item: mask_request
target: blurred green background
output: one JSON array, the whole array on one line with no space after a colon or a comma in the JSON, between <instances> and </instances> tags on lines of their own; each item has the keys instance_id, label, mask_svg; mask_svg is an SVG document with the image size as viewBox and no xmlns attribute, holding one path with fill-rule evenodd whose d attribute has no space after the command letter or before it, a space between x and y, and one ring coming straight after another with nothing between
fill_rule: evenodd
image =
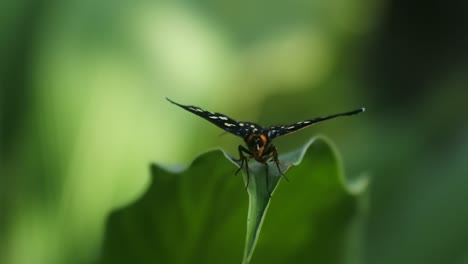
<instances>
[{"instance_id":1,"label":"blurred green background","mask_svg":"<svg viewBox=\"0 0 468 264\"><path fill-rule=\"evenodd\" d=\"M111 209L125 204L141 194L149 179L148 163L186 164L200 153L219 146L234 155L241 140L229 135L222 136L218 128L168 103L164 97L223 113L241 121L253 121L265 125L294 122L307 118L349 110L364 106L368 112L356 117L327 122L276 141L281 153L296 148L313 135L323 133L333 139L341 151L348 176L369 173L373 177L370 191L371 205L366 231L365 258L368 263L468 263L468 167L468 124L466 120L468 92L468 1L427 0L422 5L415 1L398 0L376 1L361 0L271 1L81 1L7 0L0 3L0 263L90 263L98 254L106 215Z\"/></svg>"}]
</instances>

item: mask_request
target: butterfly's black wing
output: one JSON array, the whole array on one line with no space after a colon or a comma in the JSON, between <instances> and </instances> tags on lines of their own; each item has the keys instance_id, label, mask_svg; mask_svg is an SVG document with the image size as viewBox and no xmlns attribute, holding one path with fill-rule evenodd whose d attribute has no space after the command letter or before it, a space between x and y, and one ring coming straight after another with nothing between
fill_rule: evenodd
<instances>
[{"instance_id":1,"label":"butterfly's black wing","mask_svg":"<svg viewBox=\"0 0 468 264\"><path fill-rule=\"evenodd\" d=\"M204 110L198 107L194 106L190 106L182 105L173 101L166 97L167 100L172 103L190 112L203 118L219 127L224 130L228 132L241 137L244 138L251 133L262 130L262 128L256 124L245 122L238 122L231 118L227 116L222 114Z\"/></svg>"},{"instance_id":2,"label":"butterfly's black wing","mask_svg":"<svg viewBox=\"0 0 468 264\"><path fill-rule=\"evenodd\" d=\"M364 110L366 109L363 108L352 111L323 117L314 118L298 122L298 123L287 125L280 125L272 126L267 129L267 134L270 139L280 136L292 133L312 125L319 122L331 119L342 116L346 116L353 115L366 111Z\"/></svg>"}]
</instances>

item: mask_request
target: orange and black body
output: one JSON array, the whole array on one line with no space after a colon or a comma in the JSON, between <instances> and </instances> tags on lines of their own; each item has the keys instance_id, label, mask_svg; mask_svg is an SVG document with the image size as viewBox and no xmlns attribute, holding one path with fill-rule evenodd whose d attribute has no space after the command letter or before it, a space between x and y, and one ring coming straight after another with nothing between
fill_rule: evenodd
<instances>
[{"instance_id":1,"label":"orange and black body","mask_svg":"<svg viewBox=\"0 0 468 264\"><path fill-rule=\"evenodd\" d=\"M251 152L254 159L261 163L265 163L269 159L264 155L269 153L268 152L269 148L270 147L267 136L262 133L258 133L260 134L252 134L248 136L245 140L246 143L250 152Z\"/></svg>"},{"instance_id":2,"label":"orange and black body","mask_svg":"<svg viewBox=\"0 0 468 264\"><path fill-rule=\"evenodd\" d=\"M204 110L195 106L182 105L173 101L166 97L167 100L176 105L203 118L226 131L235 135L243 138L248 148L246 148L240 144L238 148L240 157L240 167L236 174L240 171L245 164L247 175L247 185L249 176L248 160L253 158L258 162L266 165L266 169L268 170L267 162L271 160L275 163L281 175L283 174L280 168L280 162L278 158L278 153L276 147L271 143L274 138L295 132L319 122L341 116L347 116L356 114L366 111L362 108L353 111L322 117L314 118L298 122L294 124L286 125L278 125L264 128L257 124L250 122L239 122L225 115Z\"/></svg>"}]
</instances>

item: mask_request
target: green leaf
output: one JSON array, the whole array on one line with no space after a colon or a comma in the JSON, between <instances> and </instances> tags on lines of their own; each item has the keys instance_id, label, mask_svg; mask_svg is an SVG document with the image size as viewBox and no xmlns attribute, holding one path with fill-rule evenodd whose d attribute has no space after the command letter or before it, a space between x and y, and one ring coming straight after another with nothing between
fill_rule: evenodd
<instances>
[{"instance_id":1,"label":"green leaf","mask_svg":"<svg viewBox=\"0 0 468 264\"><path fill-rule=\"evenodd\" d=\"M166 169L160 166L152 166L152 182L143 196L128 207L117 210L109 217L105 239L99 263L238 263L242 261L248 263L253 254L252 262L265 263L360 263L360 229L365 212L362 193L366 184L366 179L351 184L344 181L341 164L334 149L328 139L317 137L296 151L280 156L281 162L295 164L285 174L291 181L278 188L281 177L274 163L269 164L269 189L275 192L271 199L266 189L265 166L254 162L249 163L250 181L248 189L249 198L247 234L245 242L242 238L245 233L245 220L247 216L247 197L243 183L239 178L232 176L237 169L231 165L232 160L219 150L202 154L186 169ZM265 213L269 206L269 215L265 219Z\"/></svg>"},{"instance_id":2,"label":"green leaf","mask_svg":"<svg viewBox=\"0 0 468 264\"><path fill-rule=\"evenodd\" d=\"M249 263L255 248L268 207L270 202L271 196L281 180L282 175L279 170L280 168L282 173L284 173L288 170L292 163L285 165L281 164L278 169L275 162L270 162L266 164L259 163L254 160L250 160L248 168L248 175L245 166L243 169L244 177L244 181L247 187L249 198L249 204L247 220L247 230L245 246L244 250L243 263ZM233 159L232 160L237 166L241 166L240 161Z\"/></svg>"}]
</instances>

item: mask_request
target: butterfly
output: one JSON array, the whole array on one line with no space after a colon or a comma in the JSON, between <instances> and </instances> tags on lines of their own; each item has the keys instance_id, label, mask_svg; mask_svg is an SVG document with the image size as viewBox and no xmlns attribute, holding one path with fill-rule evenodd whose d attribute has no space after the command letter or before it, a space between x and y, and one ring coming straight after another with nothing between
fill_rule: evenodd
<instances>
[{"instance_id":1,"label":"butterfly","mask_svg":"<svg viewBox=\"0 0 468 264\"><path fill-rule=\"evenodd\" d=\"M267 162L271 160L275 163L280 174L284 176L280 166L281 162L279 161L277 148L272 144L272 140L277 137L289 134L323 121L343 116L348 116L358 114L365 111L365 108L362 108L347 112L322 117L318 117L305 120L293 124L285 125L275 125L266 128L252 122L239 122L223 114L204 110L197 106L185 105L180 104L166 97L168 101L192 113L201 117L219 127L227 132L243 138L247 147L239 144L238 148L240 165L235 174L237 174L245 165L247 177L246 189L248 187L249 179L249 173L248 162L252 157L258 162L266 165L266 169L268 172L268 167ZM268 174L267 172L266 182L268 187Z\"/></svg>"}]
</instances>

